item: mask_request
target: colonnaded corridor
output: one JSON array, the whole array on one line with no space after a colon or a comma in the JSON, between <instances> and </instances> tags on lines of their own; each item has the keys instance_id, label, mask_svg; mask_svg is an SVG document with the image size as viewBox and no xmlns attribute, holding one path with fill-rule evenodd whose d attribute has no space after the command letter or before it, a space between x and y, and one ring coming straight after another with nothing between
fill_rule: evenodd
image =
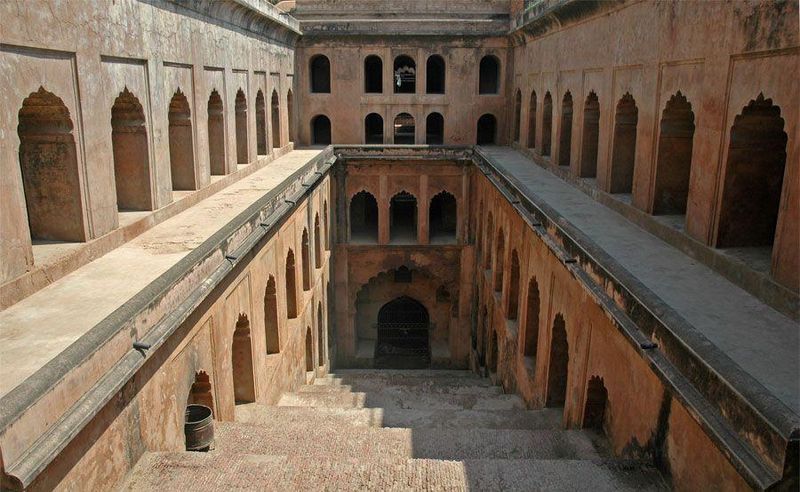
<instances>
[{"instance_id":1,"label":"colonnaded corridor","mask_svg":"<svg viewBox=\"0 0 800 492\"><path fill-rule=\"evenodd\" d=\"M209 453L169 452L145 454L131 474L122 490L295 490L544 490L667 490L667 484L655 469L641 462L611 458L603 435L590 429L562 430L560 407L527 411L521 398L468 371L430 370L340 370L296 391L283 394L275 407L253 403L236 406L236 422L216 422L216 445Z\"/></svg>"}]
</instances>

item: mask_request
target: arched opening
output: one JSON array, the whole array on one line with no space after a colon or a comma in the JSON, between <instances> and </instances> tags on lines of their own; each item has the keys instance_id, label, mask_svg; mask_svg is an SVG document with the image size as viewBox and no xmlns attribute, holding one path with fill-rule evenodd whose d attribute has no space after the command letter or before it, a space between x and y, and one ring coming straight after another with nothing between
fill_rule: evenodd
<instances>
[{"instance_id":1,"label":"arched opening","mask_svg":"<svg viewBox=\"0 0 800 492\"><path fill-rule=\"evenodd\" d=\"M500 78L499 71L499 61L494 55L487 55L481 59L479 67L479 94L497 94L499 91L499 82Z\"/></svg>"},{"instance_id":2,"label":"arched opening","mask_svg":"<svg viewBox=\"0 0 800 492\"><path fill-rule=\"evenodd\" d=\"M169 105L168 120L169 126L168 131L170 163L173 190L196 190L193 149L193 135L190 106L186 97L179 88L172 97Z\"/></svg>"},{"instance_id":3,"label":"arched opening","mask_svg":"<svg viewBox=\"0 0 800 492\"><path fill-rule=\"evenodd\" d=\"M762 93L749 103L735 119L730 135L717 238L717 247L746 247L769 246L773 244L778 218L786 161L787 135L784 131L784 123L779 107L773 104L771 99L765 99Z\"/></svg>"},{"instance_id":4,"label":"arched opening","mask_svg":"<svg viewBox=\"0 0 800 492\"><path fill-rule=\"evenodd\" d=\"M613 193L632 193L636 148L636 138L638 119L638 110L634 98L627 92L619 101L616 108L613 140L612 144L611 177L609 191Z\"/></svg>"},{"instance_id":5,"label":"arched opening","mask_svg":"<svg viewBox=\"0 0 800 492\"><path fill-rule=\"evenodd\" d=\"M378 239L378 208L376 199L372 194L366 191L361 191L352 197L350 204L350 241L353 243L377 243Z\"/></svg>"},{"instance_id":6,"label":"arched opening","mask_svg":"<svg viewBox=\"0 0 800 492\"><path fill-rule=\"evenodd\" d=\"M312 131L312 144L317 145L331 145L331 124L329 118L324 115L318 115L313 118L311 123Z\"/></svg>"},{"instance_id":7,"label":"arched opening","mask_svg":"<svg viewBox=\"0 0 800 492\"><path fill-rule=\"evenodd\" d=\"M562 100L562 107L560 131L559 150L559 166L570 166L571 160L571 146L572 130L573 108L573 103L571 93L567 91Z\"/></svg>"},{"instance_id":8,"label":"arched opening","mask_svg":"<svg viewBox=\"0 0 800 492\"><path fill-rule=\"evenodd\" d=\"M515 96L514 110L513 133L513 139L516 143L520 141L521 109L521 91L518 89Z\"/></svg>"},{"instance_id":9,"label":"arched opening","mask_svg":"<svg viewBox=\"0 0 800 492\"><path fill-rule=\"evenodd\" d=\"M258 89L256 99L256 132L257 154L260 155L266 155L268 151L267 147L266 120L266 104L264 95L262 91Z\"/></svg>"},{"instance_id":10,"label":"arched opening","mask_svg":"<svg viewBox=\"0 0 800 492\"><path fill-rule=\"evenodd\" d=\"M311 93L330 93L330 63L328 58L323 55L316 55L311 58L310 63L310 71L311 75L310 79L311 83Z\"/></svg>"},{"instance_id":11,"label":"arched opening","mask_svg":"<svg viewBox=\"0 0 800 492\"><path fill-rule=\"evenodd\" d=\"M287 255L285 270L286 303L287 311L287 317L291 319L297 317L297 297L296 276L295 257L293 252L290 248Z\"/></svg>"},{"instance_id":12,"label":"arched opening","mask_svg":"<svg viewBox=\"0 0 800 492\"><path fill-rule=\"evenodd\" d=\"M426 144L431 145L443 145L444 127L444 120L442 115L437 112L432 112L426 118Z\"/></svg>"},{"instance_id":13,"label":"arched opening","mask_svg":"<svg viewBox=\"0 0 800 492\"><path fill-rule=\"evenodd\" d=\"M592 91L588 95L584 105L581 161L579 177L592 178L596 177L597 171L597 166L599 131L600 107L597 95Z\"/></svg>"},{"instance_id":14,"label":"arched opening","mask_svg":"<svg viewBox=\"0 0 800 492\"><path fill-rule=\"evenodd\" d=\"M248 155L247 114L247 104L246 97L242 89L238 89L235 100L235 123L236 139L237 163L241 164L245 164L249 162Z\"/></svg>"},{"instance_id":15,"label":"arched opening","mask_svg":"<svg viewBox=\"0 0 800 492\"><path fill-rule=\"evenodd\" d=\"M287 124L288 138L290 143L294 141L294 132L293 109L293 94L290 89L287 93Z\"/></svg>"},{"instance_id":16,"label":"arched opening","mask_svg":"<svg viewBox=\"0 0 800 492\"><path fill-rule=\"evenodd\" d=\"M496 249L494 277L493 285L496 292L501 292L503 286L504 264L504 233L502 227L498 231L496 245Z\"/></svg>"},{"instance_id":17,"label":"arched opening","mask_svg":"<svg viewBox=\"0 0 800 492\"><path fill-rule=\"evenodd\" d=\"M568 369L569 359L568 344L565 323L563 316L559 313L554 319L549 361L547 391L546 406L551 407L560 407L564 405L568 380Z\"/></svg>"},{"instance_id":18,"label":"arched opening","mask_svg":"<svg viewBox=\"0 0 800 492\"><path fill-rule=\"evenodd\" d=\"M111 109L112 144L117 202L118 210L152 210L152 203L151 182L148 139L143 108L138 99L125 87L116 99Z\"/></svg>"},{"instance_id":19,"label":"arched opening","mask_svg":"<svg viewBox=\"0 0 800 492\"><path fill-rule=\"evenodd\" d=\"M309 291L311 287L311 270L309 248L309 242L308 231L305 227L303 230L301 242L302 282L303 291Z\"/></svg>"},{"instance_id":20,"label":"arched opening","mask_svg":"<svg viewBox=\"0 0 800 492\"><path fill-rule=\"evenodd\" d=\"M415 197L409 193L403 191L391 197L390 206L390 241L403 243L414 242L417 240L417 201Z\"/></svg>"},{"instance_id":21,"label":"arched opening","mask_svg":"<svg viewBox=\"0 0 800 492\"><path fill-rule=\"evenodd\" d=\"M369 113L365 119L365 144L382 144L384 139L383 117L376 113Z\"/></svg>"},{"instance_id":22,"label":"arched opening","mask_svg":"<svg viewBox=\"0 0 800 492\"><path fill-rule=\"evenodd\" d=\"M493 114L484 114L479 119L477 123L477 145L491 145L495 144L496 134L496 128L497 124L496 119Z\"/></svg>"},{"instance_id":23,"label":"arched opening","mask_svg":"<svg viewBox=\"0 0 800 492\"><path fill-rule=\"evenodd\" d=\"M402 144L411 145L415 144L415 122L413 116L407 113L400 113L395 117L394 124L394 144Z\"/></svg>"},{"instance_id":24,"label":"arched opening","mask_svg":"<svg viewBox=\"0 0 800 492\"><path fill-rule=\"evenodd\" d=\"M198 405L203 405L211 409L212 409L212 416L214 413L214 403L212 390L212 386L210 382L210 378L206 372L201 370L197 372L187 398L187 405L197 404Z\"/></svg>"},{"instance_id":25,"label":"arched opening","mask_svg":"<svg viewBox=\"0 0 800 492\"><path fill-rule=\"evenodd\" d=\"M537 99L537 95L535 91L532 91L530 96L528 118L528 125L527 148L535 148L536 128Z\"/></svg>"},{"instance_id":26,"label":"arched opening","mask_svg":"<svg viewBox=\"0 0 800 492\"><path fill-rule=\"evenodd\" d=\"M510 320L517 320L518 315L519 295L519 287L520 267L518 255L516 249L513 249L511 255L511 260L509 282L509 291L507 303L507 318Z\"/></svg>"},{"instance_id":27,"label":"arched opening","mask_svg":"<svg viewBox=\"0 0 800 492\"><path fill-rule=\"evenodd\" d=\"M314 220L314 248L315 268L321 268L322 264L322 251L321 242L320 225L319 214L317 213Z\"/></svg>"},{"instance_id":28,"label":"arched opening","mask_svg":"<svg viewBox=\"0 0 800 492\"><path fill-rule=\"evenodd\" d=\"M280 352L280 345L278 321L278 307L276 283L274 276L269 275L265 291L264 300L265 333L267 354L274 354Z\"/></svg>"},{"instance_id":29,"label":"arched opening","mask_svg":"<svg viewBox=\"0 0 800 492\"><path fill-rule=\"evenodd\" d=\"M529 282L527 295L525 328L524 333L524 356L535 360L538 349L539 324L540 304L540 297L538 283L534 277Z\"/></svg>"},{"instance_id":30,"label":"arched opening","mask_svg":"<svg viewBox=\"0 0 800 492\"><path fill-rule=\"evenodd\" d=\"M492 246L493 230L493 216L491 212L489 212L487 223L486 232L486 241L484 263L484 268L488 270L491 269Z\"/></svg>"},{"instance_id":31,"label":"arched opening","mask_svg":"<svg viewBox=\"0 0 800 492\"><path fill-rule=\"evenodd\" d=\"M542 135L541 154L543 156L549 156L551 152L552 136L552 97L548 90L544 96L543 105Z\"/></svg>"},{"instance_id":32,"label":"arched opening","mask_svg":"<svg viewBox=\"0 0 800 492\"><path fill-rule=\"evenodd\" d=\"M272 145L274 149L281 149L280 110L279 97L277 91L273 90L271 98L271 129Z\"/></svg>"},{"instance_id":33,"label":"arched opening","mask_svg":"<svg viewBox=\"0 0 800 492\"><path fill-rule=\"evenodd\" d=\"M233 336L232 351L232 367L234 394L236 404L250 403L255 402L255 390L252 351L250 322L245 314L239 314L236 324Z\"/></svg>"},{"instance_id":34,"label":"arched opening","mask_svg":"<svg viewBox=\"0 0 800 492\"><path fill-rule=\"evenodd\" d=\"M445 94L445 63L443 58L438 55L431 55L428 59L426 65L426 92L429 94Z\"/></svg>"},{"instance_id":35,"label":"arched opening","mask_svg":"<svg viewBox=\"0 0 800 492\"><path fill-rule=\"evenodd\" d=\"M694 116L691 105L679 90L667 103L661 117L655 180L653 214L662 214L681 215L686 213L692 156L693 142L693 137L695 129Z\"/></svg>"},{"instance_id":36,"label":"arched opening","mask_svg":"<svg viewBox=\"0 0 800 492\"><path fill-rule=\"evenodd\" d=\"M318 355L318 366L324 366L325 362L325 331L322 308L322 304L319 300L317 308L317 323Z\"/></svg>"},{"instance_id":37,"label":"arched opening","mask_svg":"<svg viewBox=\"0 0 800 492\"><path fill-rule=\"evenodd\" d=\"M31 93L23 102L18 114L19 157L31 239L69 241L81 241L86 240L84 230L77 153L72 131L73 127L68 109L60 98L40 87L37 92Z\"/></svg>"},{"instance_id":38,"label":"arched opening","mask_svg":"<svg viewBox=\"0 0 800 492\"><path fill-rule=\"evenodd\" d=\"M307 326L306 334L305 339L305 360L306 372L314 372L313 344L313 337L311 327Z\"/></svg>"},{"instance_id":39,"label":"arched opening","mask_svg":"<svg viewBox=\"0 0 800 492\"><path fill-rule=\"evenodd\" d=\"M211 175L226 175L225 133L224 112L223 100L220 95L216 90L212 90L207 103L208 123L208 137L210 168Z\"/></svg>"},{"instance_id":40,"label":"arched opening","mask_svg":"<svg viewBox=\"0 0 800 492\"><path fill-rule=\"evenodd\" d=\"M433 197L430 203L429 210L429 238L431 243L445 243L455 241L457 228L457 203L455 197L447 191L442 191Z\"/></svg>"},{"instance_id":41,"label":"arched opening","mask_svg":"<svg viewBox=\"0 0 800 492\"><path fill-rule=\"evenodd\" d=\"M382 93L382 59L375 55L370 55L365 58L364 63L364 70L365 92L368 93Z\"/></svg>"},{"instance_id":42,"label":"arched opening","mask_svg":"<svg viewBox=\"0 0 800 492\"><path fill-rule=\"evenodd\" d=\"M596 376L592 376L588 383L583 418L583 428L589 428L603 433L604 427L605 413L607 404L608 394L602 377Z\"/></svg>"},{"instance_id":43,"label":"arched opening","mask_svg":"<svg viewBox=\"0 0 800 492\"><path fill-rule=\"evenodd\" d=\"M491 329L491 337L489 342L488 355L488 367L490 372L496 374L498 370L499 349L497 333L495 329Z\"/></svg>"},{"instance_id":44,"label":"arched opening","mask_svg":"<svg viewBox=\"0 0 800 492\"><path fill-rule=\"evenodd\" d=\"M327 201L323 201L323 222L324 240L324 244L325 250L330 250L330 243L328 222L329 220L328 210L328 206Z\"/></svg>"},{"instance_id":45,"label":"arched opening","mask_svg":"<svg viewBox=\"0 0 800 492\"><path fill-rule=\"evenodd\" d=\"M484 367L486 366L487 339L488 335L489 314L488 307L484 305L481 315L480 322L480 329L478 333L477 352L479 366Z\"/></svg>"},{"instance_id":46,"label":"arched opening","mask_svg":"<svg viewBox=\"0 0 800 492\"><path fill-rule=\"evenodd\" d=\"M430 324L428 311L422 303L408 296L401 296L383 305L378 312L377 333L377 341L375 347L375 368L411 369L430 367L430 353L429 334Z\"/></svg>"},{"instance_id":47,"label":"arched opening","mask_svg":"<svg viewBox=\"0 0 800 492\"><path fill-rule=\"evenodd\" d=\"M415 93L416 75L416 67L415 62L410 56L402 55L395 58L394 63L394 93Z\"/></svg>"}]
</instances>

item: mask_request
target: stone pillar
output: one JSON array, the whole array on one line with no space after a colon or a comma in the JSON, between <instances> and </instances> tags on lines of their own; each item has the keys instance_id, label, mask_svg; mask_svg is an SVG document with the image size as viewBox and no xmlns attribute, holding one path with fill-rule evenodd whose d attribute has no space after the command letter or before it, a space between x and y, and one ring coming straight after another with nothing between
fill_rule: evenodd
<instances>
[{"instance_id":1,"label":"stone pillar","mask_svg":"<svg viewBox=\"0 0 800 492\"><path fill-rule=\"evenodd\" d=\"M387 195L388 178L385 174L380 176L378 195L377 197L378 205L378 244L384 245L389 243L390 236L389 221L390 223L389 208L389 201Z\"/></svg>"},{"instance_id":2,"label":"stone pillar","mask_svg":"<svg viewBox=\"0 0 800 492\"><path fill-rule=\"evenodd\" d=\"M429 204L428 175L424 174L419 176L419 194L417 206L418 210L417 227L418 244L425 245L429 244Z\"/></svg>"}]
</instances>

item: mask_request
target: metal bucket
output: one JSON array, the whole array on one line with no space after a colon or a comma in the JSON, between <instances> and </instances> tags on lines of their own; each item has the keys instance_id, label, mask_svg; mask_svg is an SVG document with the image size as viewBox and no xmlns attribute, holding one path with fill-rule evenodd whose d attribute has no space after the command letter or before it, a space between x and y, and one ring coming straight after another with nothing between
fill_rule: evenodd
<instances>
[{"instance_id":1,"label":"metal bucket","mask_svg":"<svg viewBox=\"0 0 800 492\"><path fill-rule=\"evenodd\" d=\"M187 451L208 451L214 442L214 433L212 409L206 406L197 404L191 404L186 407L185 422L185 442Z\"/></svg>"}]
</instances>

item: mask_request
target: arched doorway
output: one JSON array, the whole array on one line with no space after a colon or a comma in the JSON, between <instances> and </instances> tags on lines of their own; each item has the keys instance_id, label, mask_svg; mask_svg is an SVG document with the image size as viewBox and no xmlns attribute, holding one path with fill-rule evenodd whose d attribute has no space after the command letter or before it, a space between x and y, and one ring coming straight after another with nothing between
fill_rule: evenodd
<instances>
[{"instance_id":1,"label":"arched doorway","mask_svg":"<svg viewBox=\"0 0 800 492\"><path fill-rule=\"evenodd\" d=\"M376 243L378 240L378 209L377 202L373 195L366 191L361 191L352 197L350 204L350 241L354 243Z\"/></svg>"},{"instance_id":2,"label":"arched doorway","mask_svg":"<svg viewBox=\"0 0 800 492\"><path fill-rule=\"evenodd\" d=\"M497 94L499 91L499 62L495 56L487 55L481 59L479 67L479 94Z\"/></svg>"},{"instance_id":3,"label":"arched doorway","mask_svg":"<svg viewBox=\"0 0 800 492\"><path fill-rule=\"evenodd\" d=\"M443 145L444 127L444 120L442 115L436 111L428 115L426 119L426 144L431 145Z\"/></svg>"},{"instance_id":4,"label":"arched doorway","mask_svg":"<svg viewBox=\"0 0 800 492\"><path fill-rule=\"evenodd\" d=\"M605 413L608 399L608 393L602 377L596 376L592 376L588 382L583 419L583 428L590 428L602 432L604 429Z\"/></svg>"},{"instance_id":5,"label":"arched doorway","mask_svg":"<svg viewBox=\"0 0 800 492\"><path fill-rule=\"evenodd\" d=\"M407 113L399 113L394 120L394 144L398 144L411 145L415 144L415 121L413 116Z\"/></svg>"},{"instance_id":6,"label":"arched doorway","mask_svg":"<svg viewBox=\"0 0 800 492\"><path fill-rule=\"evenodd\" d=\"M445 63L443 58L438 55L433 55L428 58L426 66L426 92L429 94L445 94Z\"/></svg>"},{"instance_id":7,"label":"arched doorway","mask_svg":"<svg viewBox=\"0 0 800 492\"><path fill-rule=\"evenodd\" d=\"M311 83L311 93L330 93L330 61L325 55L315 55L310 61L310 69L311 75L310 79Z\"/></svg>"},{"instance_id":8,"label":"arched doorway","mask_svg":"<svg viewBox=\"0 0 800 492\"><path fill-rule=\"evenodd\" d=\"M226 175L225 134L224 111L223 101L218 91L215 88L210 94L207 105L208 121L208 139L210 166L210 171L212 175Z\"/></svg>"},{"instance_id":9,"label":"arched doorway","mask_svg":"<svg viewBox=\"0 0 800 492\"><path fill-rule=\"evenodd\" d=\"M403 191L391 197L390 206L390 241L394 243L409 243L416 242L417 238L417 201L415 197L408 192Z\"/></svg>"},{"instance_id":10,"label":"arched doorway","mask_svg":"<svg viewBox=\"0 0 800 492\"><path fill-rule=\"evenodd\" d=\"M236 404L255 402L255 389L250 322L245 314L240 314L237 321L233 335L232 349L231 354L234 395Z\"/></svg>"},{"instance_id":11,"label":"arched doorway","mask_svg":"<svg viewBox=\"0 0 800 492\"><path fill-rule=\"evenodd\" d=\"M305 339L305 362L306 372L314 372L313 344L313 337L311 327L307 326L306 334Z\"/></svg>"},{"instance_id":12,"label":"arched doorway","mask_svg":"<svg viewBox=\"0 0 800 492\"><path fill-rule=\"evenodd\" d=\"M382 144L384 135L383 124L383 119L378 113L369 113L365 119L365 144Z\"/></svg>"},{"instance_id":13,"label":"arched doorway","mask_svg":"<svg viewBox=\"0 0 800 492\"><path fill-rule=\"evenodd\" d=\"M638 121L638 110L635 99L627 92L619 101L616 108L614 130L612 146L610 193L632 193L635 163L637 127Z\"/></svg>"},{"instance_id":14,"label":"arched doorway","mask_svg":"<svg viewBox=\"0 0 800 492\"><path fill-rule=\"evenodd\" d=\"M781 108L760 94L750 102L735 119L731 129L716 243L716 247L772 247L779 216L787 154L788 135L784 130L784 120L781 116ZM786 204L786 212L790 205Z\"/></svg>"},{"instance_id":15,"label":"arched doorway","mask_svg":"<svg viewBox=\"0 0 800 492\"><path fill-rule=\"evenodd\" d=\"M422 303L408 296L401 296L383 305L378 313L377 327L377 342L375 348L375 368L411 369L424 368L430 367L430 350L429 335L430 323L428 311Z\"/></svg>"},{"instance_id":16,"label":"arched doorway","mask_svg":"<svg viewBox=\"0 0 800 492\"><path fill-rule=\"evenodd\" d=\"M544 156L549 156L551 151L552 135L552 97L549 91L545 93L543 103L542 132L541 155Z\"/></svg>"},{"instance_id":17,"label":"arched doorway","mask_svg":"<svg viewBox=\"0 0 800 492\"><path fill-rule=\"evenodd\" d=\"M82 241L86 239L81 204L81 194L78 162L72 123L68 109L61 98L41 87L38 91L31 94L24 100L18 115L19 156L25 201L31 238L35 240Z\"/></svg>"},{"instance_id":18,"label":"arched doorway","mask_svg":"<svg viewBox=\"0 0 800 492\"><path fill-rule=\"evenodd\" d=\"M569 353L567 335L563 316L560 313L556 315L553 325L549 361L546 406L551 407L563 407L566 399L566 395L568 379Z\"/></svg>"},{"instance_id":19,"label":"arched doorway","mask_svg":"<svg viewBox=\"0 0 800 492\"><path fill-rule=\"evenodd\" d=\"M375 55L365 57L364 66L365 93L382 93L382 59Z\"/></svg>"},{"instance_id":20,"label":"arched doorway","mask_svg":"<svg viewBox=\"0 0 800 492\"><path fill-rule=\"evenodd\" d=\"M117 201L118 210L152 210L150 163L148 148L148 138L143 108L137 97L125 87L115 100L111 110L112 144Z\"/></svg>"},{"instance_id":21,"label":"arched doorway","mask_svg":"<svg viewBox=\"0 0 800 492\"><path fill-rule=\"evenodd\" d=\"M402 55L394 59L394 93L415 93L416 75L416 65L414 60L410 56Z\"/></svg>"},{"instance_id":22,"label":"arched doorway","mask_svg":"<svg viewBox=\"0 0 800 492\"><path fill-rule=\"evenodd\" d=\"M170 100L168 115L168 136L172 183L173 190L193 190L197 187L194 165L193 134L190 105L184 94L179 87Z\"/></svg>"},{"instance_id":23,"label":"arched doorway","mask_svg":"<svg viewBox=\"0 0 800 492\"><path fill-rule=\"evenodd\" d=\"M324 115L318 115L313 118L311 123L312 137L312 144L317 145L331 145L331 123L328 117Z\"/></svg>"},{"instance_id":24,"label":"arched doorway","mask_svg":"<svg viewBox=\"0 0 800 492\"><path fill-rule=\"evenodd\" d=\"M596 177L597 169L600 112L599 99L593 90L588 95L584 105L583 128L581 158L581 163L579 173L580 177L592 178Z\"/></svg>"},{"instance_id":25,"label":"arched doorway","mask_svg":"<svg viewBox=\"0 0 800 492\"><path fill-rule=\"evenodd\" d=\"M572 121L573 113L573 103L571 93L567 91L562 100L562 107L559 144L559 165L567 167L570 166L571 160Z\"/></svg>"},{"instance_id":26,"label":"arched doorway","mask_svg":"<svg viewBox=\"0 0 800 492\"><path fill-rule=\"evenodd\" d=\"M679 91L668 100L663 111L660 126L655 182L653 213L657 215L662 214L682 215L686 213L689 188L693 143L693 137L695 129L694 118L691 105L683 94Z\"/></svg>"},{"instance_id":27,"label":"arched doorway","mask_svg":"<svg viewBox=\"0 0 800 492\"><path fill-rule=\"evenodd\" d=\"M243 89L238 89L235 100L235 124L236 142L237 164L245 164L249 162L248 153L247 117L247 101Z\"/></svg>"},{"instance_id":28,"label":"arched doorway","mask_svg":"<svg viewBox=\"0 0 800 492\"><path fill-rule=\"evenodd\" d=\"M477 145L491 145L495 144L497 122L495 117L490 114L484 114L479 119L477 123Z\"/></svg>"},{"instance_id":29,"label":"arched doorway","mask_svg":"<svg viewBox=\"0 0 800 492\"><path fill-rule=\"evenodd\" d=\"M267 155L266 112L266 104L265 97L262 91L258 89L256 97L256 132L257 154L260 155Z\"/></svg>"}]
</instances>

